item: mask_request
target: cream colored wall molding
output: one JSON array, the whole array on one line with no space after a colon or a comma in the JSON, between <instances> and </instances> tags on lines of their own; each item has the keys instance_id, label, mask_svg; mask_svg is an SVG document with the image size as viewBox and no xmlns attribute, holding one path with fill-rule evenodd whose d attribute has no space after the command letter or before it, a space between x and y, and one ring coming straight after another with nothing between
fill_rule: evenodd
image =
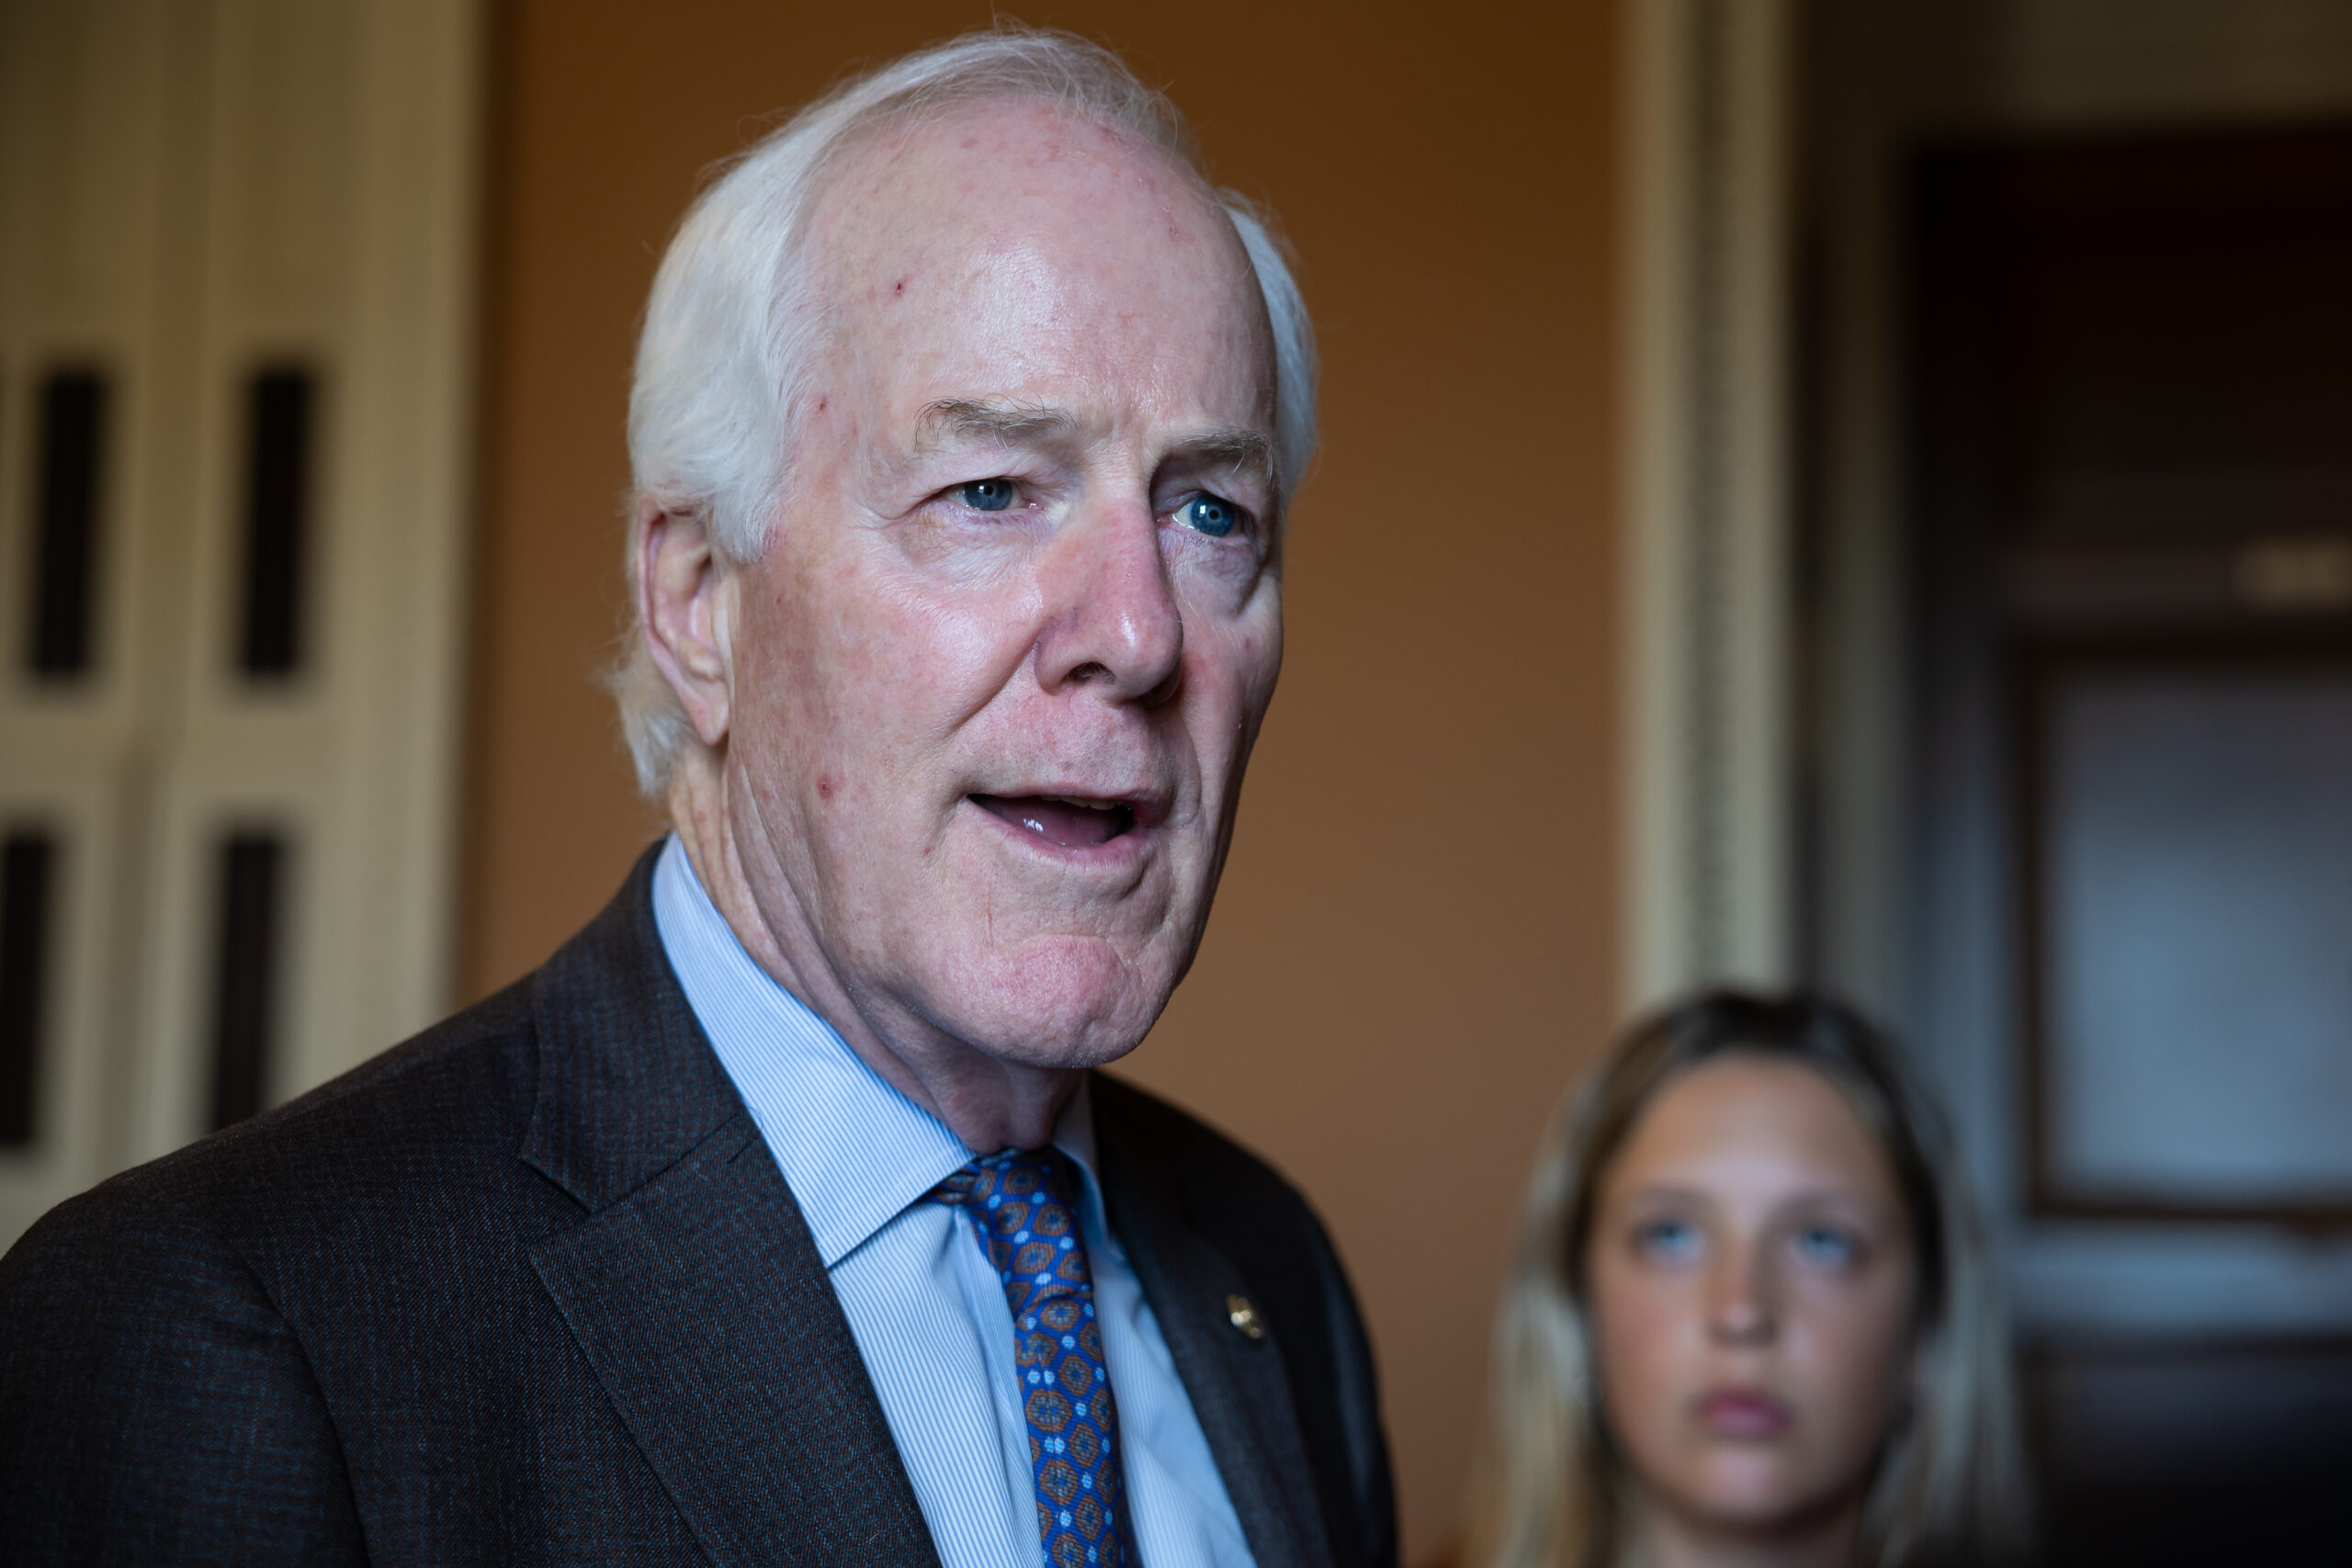
<instances>
[{"instance_id":1,"label":"cream colored wall molding","mask_svg":"<svg viewBox=\"0 0 2352 1568\"><path fill-rule=\"evenodd\" d=\"M471 434L484 0L0 0L0 824L45 831L58 845L37 1134L30 1146L0 1150L0 1246L58 1198L209 1131L224 836L263 829L285 842L266 1100L286 1100L430 1022L448 1003ZM40 386L59 365L96 365L107 381L94 656L83 675L44 681L25 669ZM256 680L239 665L254 376L277 363L303 367L315 386L300 580L303 656L291 674Z\"/></svg>"},{"instance_id":2,"label":"cream colored wall molding","mask_svg":"<svg viewBox=\"0 0 2352 1568\"><path fill-rule=\"evenodd\" d=\"M1638 1008L1709 980L1784 983L1791 965L1791 785L1787 431L1788 69L1790 18L1785 0L1626 0L1623 10L1624 391L1622 459L1626 483L1626 725L1628 1003Z\"/></svg>"}]
</instances>

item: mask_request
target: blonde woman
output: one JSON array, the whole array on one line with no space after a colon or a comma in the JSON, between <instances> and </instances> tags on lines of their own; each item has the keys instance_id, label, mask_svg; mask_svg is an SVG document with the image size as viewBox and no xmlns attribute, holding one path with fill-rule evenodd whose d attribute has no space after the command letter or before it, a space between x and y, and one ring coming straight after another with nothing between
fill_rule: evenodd
<instances>
[{"instance_id":1,"label":"blonde woman","mask_svg":"<svg viewBox=\"0 0 2352 1568\"><path fill-rule=\"evenodd\" d=\"M1514 1269L1498 1316L1487 1431L1471 1494L1464 1568L1887 1568L2008 1561L2020 1539L2010 1383L2001 1319L1967 1194L1936 1122L1871 1026L1833 1002L1714 992L1661 1014L1625 1036L1548 1133L1526 1202Z\"/></svg>"}]
</instances>

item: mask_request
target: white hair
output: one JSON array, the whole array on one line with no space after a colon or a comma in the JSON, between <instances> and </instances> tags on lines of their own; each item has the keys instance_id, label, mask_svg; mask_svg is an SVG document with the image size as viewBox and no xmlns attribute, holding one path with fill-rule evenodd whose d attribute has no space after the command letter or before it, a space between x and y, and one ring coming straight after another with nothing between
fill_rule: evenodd
<instances>
[{"instance_id":1,"label":"white hair","mask_svg":"<svg viewBox=\"0 0 2352 1568\"><path fill-rule=\"evenodd\" d=\"M818 352L823 313L811 306L809 220L845 155L880 132L978 98L1032 97L1101 121L1157 151L1191 175L1229 218L1251 265L1272 326L1275 376L1274 480L1279 502L1295 487L1315 450L1317 365L1313 329L1272 222L1245 197L1212 186L1189 130L1166 96L1142 84L1115 54L1068 33L1001 24L914 52L834 87L730 162L687 211L661 264L650 297L636 360L628 428L638 517L649 499L662 513L702 520L721 556L740 565L761 555L787 479L794 423ZM623 662L610 678L642 791L660 798L682 751L698 743L676 696L653 663L636 617L639 524L631 520L628 556L633 617Z\"/></svg>"}]
</instances>

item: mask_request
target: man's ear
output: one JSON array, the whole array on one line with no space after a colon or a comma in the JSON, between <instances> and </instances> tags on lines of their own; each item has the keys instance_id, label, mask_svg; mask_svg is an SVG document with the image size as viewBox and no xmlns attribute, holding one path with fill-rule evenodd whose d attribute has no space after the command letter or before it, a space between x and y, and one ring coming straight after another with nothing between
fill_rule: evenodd
<instances>
[{"instance_id":1,"label":"man's ear","mask_svg":"<svg viewBox=\"0 0 2352 1568\"><path fill-rule=\"evenodd\" d=\"M735 606L735 571L718 552L705 519L666 512L654 497L640 496L637 520L637 615L651 658L676 694L698 739L707 747L718 748L729 733L731 716L732 666L731 640Z\"/></svg>"}]
</instances>

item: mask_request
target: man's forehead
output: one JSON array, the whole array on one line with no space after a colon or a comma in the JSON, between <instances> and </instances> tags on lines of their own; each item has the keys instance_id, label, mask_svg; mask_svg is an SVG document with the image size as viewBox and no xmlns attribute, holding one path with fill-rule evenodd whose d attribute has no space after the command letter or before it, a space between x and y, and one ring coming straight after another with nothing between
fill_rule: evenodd
<instances>
[{"instance_id":1,"label":"man's forehead","mask_svg":"<svg viewBox=\"0 0 2352 1568\"><path fill-rule=\"evenodd\" d=\"M1212 273L1229 264L1227 224L1204 183L1162 151L1088 115L1038 100L994 98L947 107L878 136L839 167L815 212L810 242L840 285L872 284L874 266L914 263L951 274L977 249L1023 236L1025 224L1043 215L1112 237L1149 214L1155 244L1196 254L1198 266Z\"/></svg>"},{"instance_id":2,"label":"man's forehead","mask_svg":"<svg viewBox=\"0 0 2352 1568\"><path fill-rule=\"evenodd\" d=\"M1092 114L1038 97L1007 94L974 97L938 105L904 118L870 137L865 150L877 164L888 164L927 154L960 161L1012 154L1024 161L1103 164L1143 158L1157 167L1167 167L1169 156L1128 131Z\"/></svg>"},{"instance_id":3,"label":"man's forehead","mask_svg":"<svg viewBox=\"0 0 2352 1568\"><path fill-rule=\"evenodd\" d=\"M828 360L882 417L864 436L909 458L944 446L1069 444L1106 433L1105 423L1141 414L1165 436L1226 467L1269 467L1274 373L1262 298L1231 221L1191 176L1153 149L1051 105L985 101L912 128L842 169L817 220L815 283L831 342Z\"/></svg>"}]
</instances>

